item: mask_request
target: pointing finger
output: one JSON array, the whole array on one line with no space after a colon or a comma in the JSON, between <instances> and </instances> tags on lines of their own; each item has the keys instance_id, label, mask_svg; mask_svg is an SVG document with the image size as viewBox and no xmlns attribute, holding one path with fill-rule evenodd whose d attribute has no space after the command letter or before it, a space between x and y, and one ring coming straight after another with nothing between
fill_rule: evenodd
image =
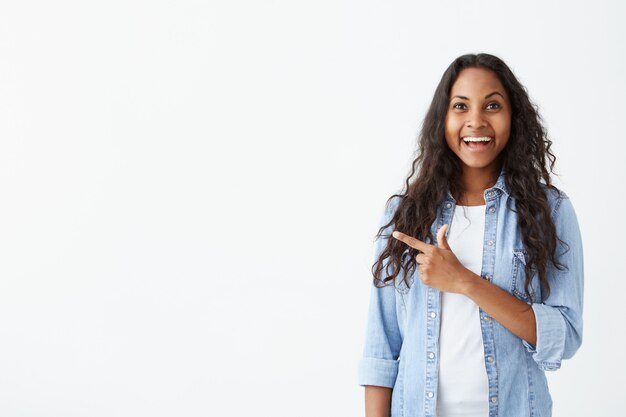
<instances>
[{"instance_id":1,"label":"pointing finger","mask_svg":"<svg viewBox=\"0 0 626 417\"><path fill-rule=\"evenodd\" d=\"M419 250L423 252L426 252L431 250L432 245L428 244L408 235L398 231L394 231L392 234L393 237L403 242L411 247Z\"/></svg>"}]
</instances>

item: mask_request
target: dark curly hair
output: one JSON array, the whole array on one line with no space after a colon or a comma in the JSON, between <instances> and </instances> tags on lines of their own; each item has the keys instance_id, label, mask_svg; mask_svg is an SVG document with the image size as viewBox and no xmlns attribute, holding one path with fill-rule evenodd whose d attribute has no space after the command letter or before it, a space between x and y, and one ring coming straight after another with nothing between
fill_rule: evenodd
<instances>
[{"instance_id":1,"label":"dark curly hair","mask_svg":"<svg viewBox=\"0 0 626 417\"><path fill-rule=\"evenodd\" d=\"M467 68L484 68L494 72L509 95L512 109L509 141L498 157L506 173L505 180L516 202L522 241L529 257L525 267L525 293L532 304L529 290L533 273L538 273L542 291L542 301L549 296L550 290L546 275L548 260L561 270L555 254L558 236L550 214L545 188L560 192L550 181L556 159L550 149L552 143L548 138L536 105L531 102L526 89L502 60L490 54L480 53L462 55L454 60L445 71L437 87L419 133L417 155L413 162L402 193L392 195L387 201L387 207L393 198L400 197L397 208L390 221L381 227L375 238L380 238L384 230L393 224L396 229L427 242L434 242L430 228L436 218L438 207L445 198L448 188L454 196L462 194L461 167L459 160L449 147L445 139L445 119L448 108L450 91L460 72ZM420 252L410 247L408 261L403 262L407 246L402 241L387 237L388 241L372 268L376 287L388 285L388 281L394 282L400 271L404 270L404 282L408 288L411 284L409 278L413 275L416 264L415 256ZM387 270L387 278L381 279L383 268ZM417 179L410 180L417 171ZM386 268L383 261L389 257Z\"/></svg>"}]
</instances>

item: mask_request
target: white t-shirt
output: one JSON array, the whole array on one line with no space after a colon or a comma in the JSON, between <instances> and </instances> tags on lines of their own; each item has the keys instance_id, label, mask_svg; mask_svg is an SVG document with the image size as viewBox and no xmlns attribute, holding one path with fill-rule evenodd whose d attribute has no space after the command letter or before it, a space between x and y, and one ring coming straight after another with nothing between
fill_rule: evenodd
<instances>
[{"instance_id":1,"label":"white t-shirt","mask_svg":"<svg viewBox=\"0 0 626 417\"><path fill-rule=\"evenodd\" d=\"M489 390L478 305L466 296L455 293L442 292L442 305L439 347L439 372L436 416L441 417L487 417L489 413ZM485 220L485 206L463 206L457 205L450 225L447 239L451 249L464 266L478 275L481 274Z\"/></svg>"}]
</instances>

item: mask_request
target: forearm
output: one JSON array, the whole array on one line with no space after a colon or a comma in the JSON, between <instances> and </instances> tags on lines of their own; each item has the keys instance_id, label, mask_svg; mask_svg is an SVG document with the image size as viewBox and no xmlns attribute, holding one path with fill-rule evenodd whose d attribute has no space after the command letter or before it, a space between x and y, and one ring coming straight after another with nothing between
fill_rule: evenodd
<instances>
[{"instance_id":1,"label":"forearm","mask_svg":"<svg viewBox=\"0 0 626 417\"><path fill-rule=\"evenodd\" d=\"M500 324L522 339L535 346L537 337L536 332L536 318L533 310L528 304L469 270L467 270L466 284L463 294L470 298L486 312L490 316Z\"/></svg>"},{"instance_id":2,"label":"forearm","mask_svg":"<svg viewBox=\"0 0 626 417\"><path fill-rule=\"evenodd\" d=\"M392 390L391 388L376 386L369 386L365 386L365 413L366 417L389 417L390 415L391 398Z\"/></svg>"}]
</instances>

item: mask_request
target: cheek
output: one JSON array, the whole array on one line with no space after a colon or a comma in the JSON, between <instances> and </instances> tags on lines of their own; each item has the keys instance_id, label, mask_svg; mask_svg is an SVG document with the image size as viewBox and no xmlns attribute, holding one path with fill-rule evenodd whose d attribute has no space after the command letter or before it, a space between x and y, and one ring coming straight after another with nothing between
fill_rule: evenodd
<instances>
[{"instance_id":1,"label":"cheek","mask_svg":"<svg viewBox=\"0 0 626 417\"><path fill-rule=\"evenodd\" d=\"M444 129L447 141L449 142L457 142L460 132L460 128L463 126L459 122L452 117L446 117L445 122Z\"/></svg>"},{"instance_id":2,"label":"cheek","mask_svg":"<svg viewBox=\"0 0 626 417\"><path fill-rule=\"evenodd\" d=\"M497 128L500 134L507 137L509 136L511 127L511 118L509 114L504 115L503 113L502 117L498 118L495 122L497 123Z\"/></svg>"},{"instance_id":3,"label":"cheek","mask_svg":"<svg viewBox=\"0 0 626 417\"><path fill-rule=\"evenodd\" d=\"M503 128L500 133L500 138L501 146L504 147L509 142L510 136L510 128L506 127L507 128Z\"/></svg>"},{"instance_id":4,"label":"cheek","mask_svg":"<svg viewBox=\"0 0 626 417\"><path fill-rule=\"evenodd\" d=\"M508 143L510 139L510 126L506 125L504 125L498 128L497 134L499 138L497 145L500 149L502 149L507 146Z\"/></svg>"},{"instance_id":5,"label":"cheek","mask_svg":"<svg viewBox=\"0 0 626 417\"><path fill-rule=\"evenodd\" d=\"M456 138L456 134L453 132L447 129L446 128L445 135L445 140L448 146L449 147L453 149L455 148L457 142L455 138Z\"/></svg>"}]
</instances>

